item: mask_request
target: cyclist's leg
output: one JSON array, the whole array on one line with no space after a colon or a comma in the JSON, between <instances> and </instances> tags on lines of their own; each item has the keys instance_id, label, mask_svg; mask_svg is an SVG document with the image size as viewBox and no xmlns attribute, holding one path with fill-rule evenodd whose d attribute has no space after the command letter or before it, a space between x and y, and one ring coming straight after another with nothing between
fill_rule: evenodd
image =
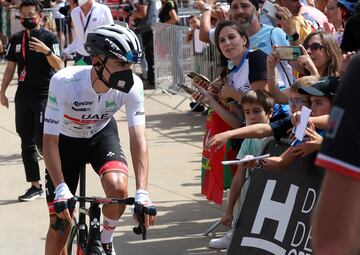
<instances>
[{"instance_id":1,"label":"cyclist's leg","mask_svg":"<svg viewBox=\"0 0 360 255\"><path fill-rule=\"evenodd\" d=\"M65 183L67 184L72 194L75 194L78 182L79 176L79 172L85 165L85 159L84 155L87 155L86 149L87 145L84 143L84 139L71 138L60 135L59 140L59 150L63 174ZM56 254L66 254L66 242L70 229L71 225L67 223L63 234L58 231L54 230L50 225L54 224L56 219L55 215L55 211L53 206L54 194L55 189L51 179L48 173L46 171L46 196L49 210L50 218L49 226L46 240L45 251L45 255Z\"/></svg>"},{"instance_id":2,"label":"cyclist's leg","mask_svg":"<svg viewBox=\"0 0 360 255\"><path fill-rule=\"evenodd\" d=\"M128 177L128 169L127 164L118 136L116 123L113 119L96 137L94 137L91 156L91 163L96 172L100 175L103 188L107 197L122 198L127 197ZM102 209L104 217L104 227L102 235L102 242L111 242L112 234L119 219L123 213L126 206L122 205L104 205Z\"/></svg>"}]
</instances>

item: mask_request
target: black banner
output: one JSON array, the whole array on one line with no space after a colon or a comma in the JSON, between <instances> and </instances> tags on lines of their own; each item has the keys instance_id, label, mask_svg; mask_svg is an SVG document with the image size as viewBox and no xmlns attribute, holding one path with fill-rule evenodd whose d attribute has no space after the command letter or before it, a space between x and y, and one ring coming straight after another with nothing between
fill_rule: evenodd
<instances>
[{"instance_id":1,"label":"black banner","mask_svg":"<svg viewBox=\"0 0 360 255\"><path fill-rule=\"evenodd\" d=\"M248 190L235 230L232 242L228 250L228 255L267 255L271 254L280 255L312 255L311 238L312 228L310 224L311 214L314 208L318 196L323 175L323 170L318 168L313 165L315 155L309 155L308 157L298 160L285 170L279 171L267 171L259 169L251 172L250 182ZM271 155L279 155L272 150L280 151L279 147L271 146L262 153L271 153Z\"/></svg>"}]
</instances>

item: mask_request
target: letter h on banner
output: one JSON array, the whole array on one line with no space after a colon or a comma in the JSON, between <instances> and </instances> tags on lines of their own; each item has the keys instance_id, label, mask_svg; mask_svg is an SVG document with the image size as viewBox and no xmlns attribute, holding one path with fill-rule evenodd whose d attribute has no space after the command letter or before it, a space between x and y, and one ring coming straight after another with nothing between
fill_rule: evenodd
<instances>
[{"instance_id":1,"label":"letter h on banner","mask_svg":"<svg viewBox=\"0 0 360 255\"><path fill-rule=\"evenodd\" d=\"M260 234L265 218L275 220L279 222L274 238L279 241L282 242L284 238L290 219L293 209L295 203L296 197L299 187L291 184L286 201L283 203L278 202L271 199L275 188L276 182L275 180L268 180L263 194L253 226L251 232L255 234Z\"/></svg>"}]
</instances>

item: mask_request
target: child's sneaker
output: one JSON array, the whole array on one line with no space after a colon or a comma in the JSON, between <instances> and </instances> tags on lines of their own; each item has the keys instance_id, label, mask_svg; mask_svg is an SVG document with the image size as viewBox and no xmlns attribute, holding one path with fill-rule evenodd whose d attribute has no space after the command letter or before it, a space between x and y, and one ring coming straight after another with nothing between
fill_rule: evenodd
<instances>
[{"instance_id":1,"label":"child's sneaker","mask_svg":"<svg viewBox=\"0 0 360 255\"><path fill-rule=\"evenodd\" d=\"M228 249L229 246L231 242L232 236L232 232L230 229L230 231L226 233L223 237L215 239L211 239L208 246L211 248L216 249Z\"/></svg>"}]
</instances>

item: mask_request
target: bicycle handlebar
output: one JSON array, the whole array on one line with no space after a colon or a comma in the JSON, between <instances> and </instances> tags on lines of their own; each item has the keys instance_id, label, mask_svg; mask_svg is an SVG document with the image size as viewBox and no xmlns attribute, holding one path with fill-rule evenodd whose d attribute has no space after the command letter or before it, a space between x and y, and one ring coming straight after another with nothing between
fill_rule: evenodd
<instances>
[{"instance_id":1,"label":"bicycle handlebar","mask_svg":"<svg viewBox=\"0 0 360 255\"><path fill-rule=\"evenodd\" d=\"M142 240L146 240L145 216L144 208L141 203L135 203L135 198L131 197L123 199L115 198L94 197L74 196L68 200L68 208L71 212L74 210L76 202L88 202L91 204L119 204L134 205L134 212L138 221L138 226L133 228L133 232L138 235L142 233ZM62 234L68 221L66 219L62 219L56 216L56 222L50 226L55 230L58 231Z\"/></svg>"},{"instance_id":2,"label":"bicycle handlebar","mask_svg":"<svg viewBox=\"0 0 360 255\"><path fill-rule=\"evenodd\" d=\"M124 199L114 198L95 197L87 197L79 196L75 196L72 198L68 200L73 200L77 202L88 202L92 204L96 203L99 204L120 204L133 205L135 201L135 200L133 197L129 197Z\"/></svg>"}]
</instances>

